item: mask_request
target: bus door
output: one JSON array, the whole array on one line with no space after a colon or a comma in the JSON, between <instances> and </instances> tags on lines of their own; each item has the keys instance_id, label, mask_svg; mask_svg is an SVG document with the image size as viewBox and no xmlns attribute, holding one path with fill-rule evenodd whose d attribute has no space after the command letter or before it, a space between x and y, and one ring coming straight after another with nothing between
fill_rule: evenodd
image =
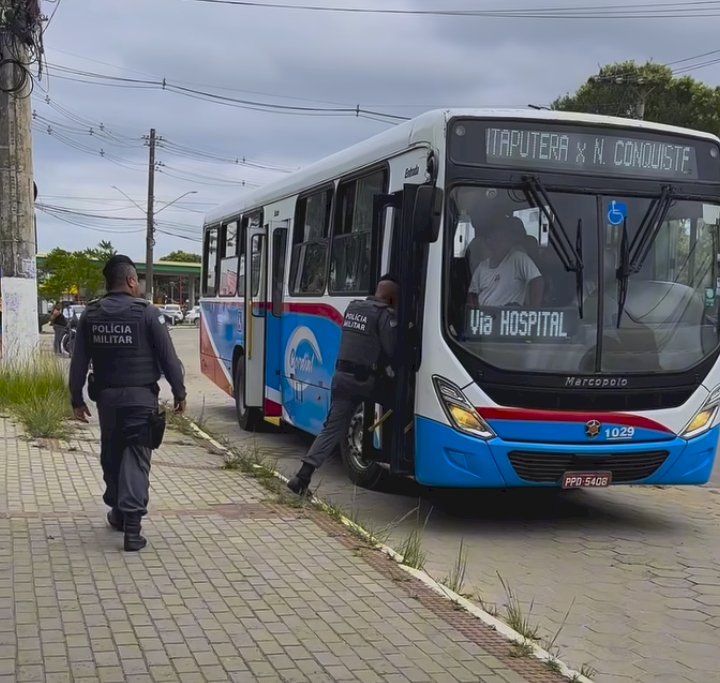
<instances>
[{"instance_id":1,"label":"bus door","mask_svg":"<svg viewBox=\"0 0 720 683\"><path fill-rule=\"evenodd\" d=\"M282 417L282 386L281 381L283 366L283 332L284 290L287 246L290 220L271 223L268 232L269 245L268 260L268 290L270 294L270 302L266 319L266 356L264 414L266 421L278 426Z\"/></svg>"},{"instance_id":2,"label":"bus door","mask_svg":"<svg viewBox=\"0 0 720 683\"><path fill-rule=\"evenodd\" d=\"M244 232L246 261L244 282L245 306L245 346L244 361L245 365L244 380L244 398L246 406L250 408L262 408L264 400L266 302L266 229L262 224L262 211L248 216Z\"/></svg>"},{"instance_id":3,"label":"bus door","mask_svg":"<svg viewBox=\"0 0 720 683\"><path fill-rule=\"evenodd\" d=\"M364 410L363 457L388 463L392 474L412 474L414 470L414 415L416 374L421 362L422 352L421 343L428 247L429 243L437 239L441 202L440 193L434 186L406 184L402 191L389 195L376 195L371 266L375 283L381 275L380 266L387 262L389 271L398 278L400 289L399 303L396 312L398 324L396 356L393 360L394 372L393 389L387 403L380 408L369 403ZM383 228L385 212L392 207L394 216L389 236ZM383 257L383 242L388 246L387 261Z\"/></svg>"}]
</instances>

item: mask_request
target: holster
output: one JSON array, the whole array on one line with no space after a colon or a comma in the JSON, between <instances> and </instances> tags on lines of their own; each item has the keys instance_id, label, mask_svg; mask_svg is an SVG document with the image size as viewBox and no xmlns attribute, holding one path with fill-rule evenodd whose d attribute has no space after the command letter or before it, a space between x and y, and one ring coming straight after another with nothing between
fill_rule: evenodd
<instances>
[{"instance_id":1,"label":"holster","mask_svg":"<svg viewBox=\"0 0 720 683\"><path fill-rule=\"evenodd\" d=\"M161 446L164 436L166 428L166 416L165 411L158 410L152 415L150 423L150 442L149 447L153 450L157 449Z\"/></svg>"},{"instance_id":2,"label":"holster","mask_svg":"<svg viewBox=\"0 0 720 683\"><path fill-rule=\"evenodd\" d=\"M97 402L98 397L99 393L99 389L94 373L91 372L88 376L87 386L88 396L93 402Z\"/></svg>"}]
</instances>

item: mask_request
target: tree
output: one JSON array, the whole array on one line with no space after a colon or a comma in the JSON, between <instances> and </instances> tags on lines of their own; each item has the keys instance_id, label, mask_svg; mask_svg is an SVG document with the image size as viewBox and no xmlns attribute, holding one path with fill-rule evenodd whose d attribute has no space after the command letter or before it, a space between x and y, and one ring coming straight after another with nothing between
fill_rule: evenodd
<instances>
[{"instance_id":1,"label":"tree","mask_svg":"<svg viewBox=\"0 0 720 683\"><path fill-rule=\"evenodd\" d=\"M110 242L103 241L95 248L72 252L57 248L48 253L43 266L44 281L39 288L41 296L50 301L58 301L66 297L81 294L89 298L100 292L104 284L102 270L107 260L117 252Z\"/></svg>"},{"instance_id":2,"label":"tree","mask_svg":"<svg viewBox=\"0 0 720 683\"><path fill-rule=\"evenodd\" d=\"M649 62L640 66L632 60L603 66L598 75L592 77L573 94L559 98L550 106L554 109L644 119L650 121L696 129L720 135L720 87L713 88L688 76L676 77L669 67Z\"/></svg>"},{"instance_id":3,"label":"tree","mask_svg":"<svg viewBox=\"0 0 720 683\"><path fill-rule=\"evenodd\" d=\"M202 259L200 255L179 250L178 251L174 251L161 259L161 261L169 261L189 263L201 263Z\"/></svg>"}]
</instances>

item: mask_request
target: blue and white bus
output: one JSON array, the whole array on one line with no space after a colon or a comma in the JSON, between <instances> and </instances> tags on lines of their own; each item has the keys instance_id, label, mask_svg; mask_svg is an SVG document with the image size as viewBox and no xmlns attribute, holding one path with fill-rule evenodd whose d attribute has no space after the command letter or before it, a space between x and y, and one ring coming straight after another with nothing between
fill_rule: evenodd
<instances>
[{"instance_id":1,"label":"blue and white bus","mask_svg":"<svg viewBox=\"0 0 720 683\"><path fill-rule=\"evenodd\" d=\"M245 430L282 422L316 435L325 421L344 310L350 301L370 294L380 273L392 271L400 280L399 339L395 391L382 406L361 405L340 453L352 481L370 488L388 474L414 477L420 484L435 487L602 487L613 484L699 485L709 481L718 444L720 391L720 269L720 140L706 133L633 120L536 110L444 110L427 113L219 207L205 219L201 317L201 361L203 372L235 399L239 423Z\"/></svg>"}]
</instances>

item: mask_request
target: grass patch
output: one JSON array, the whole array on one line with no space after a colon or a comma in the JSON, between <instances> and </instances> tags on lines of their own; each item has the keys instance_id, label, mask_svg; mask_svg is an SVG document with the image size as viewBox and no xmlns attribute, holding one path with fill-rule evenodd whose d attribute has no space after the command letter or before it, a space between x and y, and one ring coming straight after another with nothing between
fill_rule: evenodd
<instances>
[{"instance_id":1,"label":"grass patch","mask_svg":"<svg viewBox=\"0 0 720 683\"><path fill-rule=\"evenodd\" d=\"M60 361L53 356L41 354L29 361L7 361L0 364L0 409L8 411L20 422L31 437L38 438L60 438L67 435L69 428L67 421L72 415L69 397L65 370Z\"/></svg>"}]
</instances>

